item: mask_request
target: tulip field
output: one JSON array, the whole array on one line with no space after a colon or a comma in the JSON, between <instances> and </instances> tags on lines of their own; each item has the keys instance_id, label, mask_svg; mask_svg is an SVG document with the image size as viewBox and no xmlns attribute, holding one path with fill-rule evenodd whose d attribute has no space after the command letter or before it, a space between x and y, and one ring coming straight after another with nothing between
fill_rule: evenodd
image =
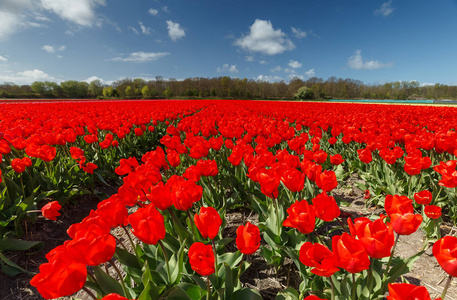
<instances>
[{"instance_id":1,"label":"tulip field","mask_svg":"<svg viewBox=\"0 0 457 300\"><path fill-rule=\"evenodd\" d=\"M453 299L445 295L457 274L457 238L454 231L457 219L457 110L452 107L379 105L371 104L218 100L93 101L13 102L0 104L0 261L2 272L10 276L28 274L31 286L46 300L77 294L89 299L119 300L124 299L264 299L266 294L244 282L255 260L288 278L272 299L296 300ZM14 259L15 254L41 251L44 242L32 239L28 231L36 221L56 222L84 197L89 195L97 204L84 219L66 228L68 239L48 252L37 273L33 273ZM432 290L419 283L408 283L404 276L428 249L442 272L443 282ZM355 187L364 192L360 199L371 214L359 215L345 212L346 201L334 192L346 185L351 175L360 178ZM407 258L399 256L397 245L418 231L424 232L423 246ZM243 210L244 221L229 235L230 215ZM116 192L104 193L107 186Z\"/></svg>"}]
</instances>

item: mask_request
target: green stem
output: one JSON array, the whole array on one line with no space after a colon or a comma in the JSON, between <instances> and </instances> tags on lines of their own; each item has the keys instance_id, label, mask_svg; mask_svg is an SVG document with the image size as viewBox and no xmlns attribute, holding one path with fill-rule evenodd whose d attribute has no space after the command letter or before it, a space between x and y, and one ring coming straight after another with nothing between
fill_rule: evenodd
<instances>
[{"instance_id":1,"label":"green stem","mask_svg":"<svg viewBox=\"0 0 457 300\"><path fill-rule=\"evenodd\" d=\"M450 285L451 281L453 277L450 274L448 278L448 279L445 285L445 287L443 291L441 296L441 300L444 300L445 298L446 293Z\"/></svg>"},{"instance_id":2,"label":"green stem","mask_svg":"<svg viewBox=\"0 0 457 300\"><path fill-rule=\"evenodd\" d=\"M235 285L236 283L240 278L242 269L243 262L244 263L245 256L246 255L242 254L242 261L241 259L239 270L235 281Z\"/></svg>"},{"instance_id":3,"label":"green stem","mask_svg":"<svg viewBox=\"0 0 457 300\"><path fill-rule=\"evenodd\" d=\"M335 300L334 284L332 279L330 275L329 279L331 284L332 291L331 292L331 300Z\"/></svg>"},{"instance_id":4,"label":"green stem","mask_svg":"<svg viewBox=\"0 0 457 300\"><path fill-rule=\"evenodd\" d=\"M390 267L394 254L395 249L400 236L401 235L397 234L390 257L386 267L385 275L386 277L389 271Z\"/></svg>"},{"instance_id":5,"label":"green stem","mask_svg":"<svg viewBox=\"0 0 457 300\"><path fill-rule=\"evenodd\" d=\"M194 239L196 239L194 227L194 222L190 212L190 210L191 209L187 210L187 212L189 219L192 232L192 235Z\"/></svg>"},{"instance_id":6,"label":"green stem","mask_svg":"<svg viewBox=\"0 0 457 300\"><path fill-rule=\"evenodd\" d=\"M126 233L130 241L132 248L135 249L136 245L131 237L129 232L125 226L123 224L122 227Z\"/></svg>"},{"instance_id":7,"label":"green stem","mask_svg":"<svg viewBox=\"0 0 457 300\"><path fill-rule=\"evenodd\" d=\"M352 273L352 277L353 281L352 286L352 299L355 300L357 299L356 294L356 286L355 277L355 273Z\"/></svg>"},{"instance_id":8,"label":"green stem","mask_svg":"<svg viewBox=\"0 0 457 300\"><path fill-rule=\"evenodd\" d=\"M215 266L216 280L218 277L218 266L217 255L215 241L213 240L211 240L213 248L215 259Z\"/></svg>"},{"instance_id":9,"label":"green stem","mask_svg":"<svg viewBox=\"0 0 457 300\"><path fill-rule=\"evenodd\" d=\"M171 277L171 275L170 270L168 257L166 253L165 248L162 243L160 239L158 242L161 248L164 255L165 260L166 262L168 277L169 283L172 284Z\"/></svg>"},{"instance_id":10,"label":"green stem","mask_svg":"<svg viewBox=\"0 0 457 300\"><path fill-rule=\"evenodd\" d=\"M208 275L207 277L207 295L206 299L209 300L211 299L210 292L210 280Z\"/></svg>"},{"instance_id":11,"label":"green stem","mask_svg":"<svg viewBox=\"0 0 457 300\"><path fill-rule=\"evenodd\" d=\"M26 195L25 193L23 181L22 176L22 174L18 175L20 176L21 186L24 199L24 200L26 199Z\"/></svg>"},{"instance_id":12,"label":"green stem","mask_svg":"<svg viewBox=\"0 0 457 300\"><path fill-rule=\"evenodd\" d=\"M281 227L282 223L281 221L283 220L279 220L279 206L276 198L273 198L273 201L275 205L276 210L276 214L277 218L276 217L277 223L276 221L277 225L277 231L278 237L281 233Z\"/></svg>"},{"instance_id":13,"label":"green stem","mask_svg":"<svg viewBox=\"0 0 457 300\"><path fill-rule=\"evenodd\" d=\"M111 259L111 264L115 270L119 277L120 282L122 286L125 296L127 297L128 294L127 291L123 278L123 277L120 271L115 264L116 263L112 260Z\"/></svg>"},{"instance_id":14,"label":"green stem","mask_svg":"<svg viewBox=\"0 0 457 300\"><path fill-rule=\"evenodd\" d=\"M92 299L96 300L97 298L87 287L83 286L82 288Z\"/></svg>"}]
</instances>

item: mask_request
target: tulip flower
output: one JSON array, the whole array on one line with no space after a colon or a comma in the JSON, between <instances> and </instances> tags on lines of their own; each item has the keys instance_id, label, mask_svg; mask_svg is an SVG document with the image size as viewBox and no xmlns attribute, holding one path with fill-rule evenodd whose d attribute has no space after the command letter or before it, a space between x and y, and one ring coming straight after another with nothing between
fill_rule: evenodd
<instances>
[{"instance_id":1,"label":"tulip flower","mask_svg":"<svg viewBox=\"0 0 457 300\"><path fill-rule=\"evenodd\" d=\"M213 250L211 245L206 245L200 242L197 242L192 244L188 251L189 261L191 268L199 274L203 276L207 276L213 274L215 271L215 258Z\"/></svg>"},{"instance_id":2,"label":"tulip flower","mask_svg":"<svg viewBox=\"0 0 457 300\"><path fill-rule=\"evenodd\" d=\"M259 228L255 225L247 222L245 226L241 225L237 228L236 234L237 234L236 240L236 244L241 253L248 255L253 254L260 246L260 233Z\"/></svg>"},{"instance_id":3,"label":"tulip flower","mask_svg":"<svg viewBox=\"0 0 457 300\"><path fill-rule=\"evenodd\" d=\"M50 220L57 220L56 216L57 217L61 215L59 212L59 210L63 207L57 202L59 201L52 201L42 207L41 211L43 216L44 217Z\"/></svg>"},{"instance_id":4,"label":"tulip flower","mask_svg":"<svg viewBox=\"0 0 457 300\"><path fill-rule=\"evenodd\" d=\"M220 227L222 223L222 220L217 210L212 207L200 207L200 213L194 215L194 220L195 224L203 237L204 238L214 239L217 235L219 231Z\"/></svg>"}]
</instances>

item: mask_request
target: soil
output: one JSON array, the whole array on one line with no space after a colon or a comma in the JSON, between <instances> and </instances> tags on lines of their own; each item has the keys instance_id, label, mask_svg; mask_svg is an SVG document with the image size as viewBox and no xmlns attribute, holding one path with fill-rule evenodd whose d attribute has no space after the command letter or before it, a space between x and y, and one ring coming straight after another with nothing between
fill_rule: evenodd
<instances>
[{"instance_id":1,"label":"soil","mask_svg":"<svg viewBox=\"0 0 457 300\"><path fill-rule=\"evenodd\" d=\"M90 210L96 208L99 199L91 197L84 197L75 204L65 206L62 210L62 216L55 222L39 217L35 224L28 223L26 240L39 240L45 242L45 248L37 253L3 253L10 259L22 267L32 272L38 272L40 265L46 261L45 256L50 250L59 245L69 238L65 231L70 225L80 221L89 214ZM264 299L274 299L279 291L290 286L298 290L301 281L298 271L292 261L287 258L284 265L277 271L274 267L266 265L258 250L254 255L246 256L246 259L251 265L240 278L244 286L258 290ZM426 251L415 263L410 273L404 275L404 279L414 284L426 286L433 300L439 297L448 277L438 264L429 247ZM363 196L364 192L355 187L354 183L361 182L357 174L353 174L333 191L333 197L346 201L349 205L341 208L344 223L348 217L356 218L362 216L378 215L384 211L380 209L367 208ZM34 300L43 299L34 287L29 284L31 276L22 274L11 278L0 271L0 300ZM394 254L404 258L412 256L421 250L424 245L425 234L419 230L410 236L401 236ZM256 215L247 209L239 209L226 214L227 223L223 233L224 237L236 238L236 228L248 221L255 224L258 222ZM453 280L446 296L446 300L457 300L457 280ZM83 290L69 297L63 297L58 299L66 300L77 298L84 300L91 299ZM451 224L445 222L442 226L442 235L450 234L457 232L457 228L453 228ZM237 249L234 241L226 246L226 251L233 252ZM118 230L114 233L122 241L127 240L122 231Z\"/></svg>"}]
</instances>

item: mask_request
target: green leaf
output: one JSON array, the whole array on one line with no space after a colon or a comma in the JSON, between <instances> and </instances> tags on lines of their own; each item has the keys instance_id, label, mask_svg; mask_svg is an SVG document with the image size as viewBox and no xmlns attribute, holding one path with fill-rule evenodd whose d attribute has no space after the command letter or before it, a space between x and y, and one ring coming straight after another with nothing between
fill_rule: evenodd
<instances>
[{"instance_id":1,"label":"green leaf","mask_svg":"<svg viewBox=\"0 0 457 300\"><path fill-rule=\"evenodd\" d=\"M255 290L247 288L242 288L244 289L237 290L233 295L233 299L242 300L261 300L263 299L259 292Z\"/></svg>"},{"instance_id":2,"label":"green leaf","mask_svg":"<svg viewBox=\"0 0 457 300\"><path fill-rule=\"evenodd\" d=\"M184 240L180 248L177 253L173 254L169 262L170 270L172 270L171 279L171 283L177 283L180 281L182 272L184 267L183 261L184 259L184 248L186 244Z\"/></svg>"},{"instance_id":3,"label":"green leaf","mask_svg":"<svg viewBox=\"0 0 457 300\"><path fill-rule=\"evenodd\" d=\"M298 300L299 298L299 292L293 288L291 287L289 287L279 292L275 299L278 300Z\"/></svg>"},{"instance_id":4,"label":"green leaf","mask_svg":"<svg viewBox=\"0 0 457 300\"><path fill-rule=\"evenodd\" d=\"M139 262L137 257L136 256L121 248L117 247L115 253L116 258L118 259L121 264L131 268L141 269L142 267Z\"/></svg>"},{"instance_id":5,"label":"green leaf","mask_svg":"<svg viewBox=\"0 0 457 300\"><path fill-rule=\"evenodd\" d=\"M94 269L94 274L97 280L100 287L106 295L107 294L112 293L116 293L125 297L126 296L122 288L121 284L109 275L102 270L99 266L96 266L92 269Z\"/></svg>"},{"instance_id":6,"label":"green leaf","mask_svg":"<svg viewBox=\"0 0 457 300\"><path fill-rule=\"evenodd\" d=\"M425 251L425 250L418 253L413 256L406 259L402 259L397 257L392 262L393 267L390 269L388 275L386 279L386 283L391 283L393 282L402 275L409 272L411 269L415 261L420 258L420 257Z\"/></svg>"},{"instance_id":7,"label":"green leaf","mask_svg":"<svg viewBox=\"0 0 457 300\"><path fill-rule=\"evenodd\" d=\"M23 251L35 248L35 251L39 251L43 249L44 247L44 243L40 241L29 241L11 238L3 238L5 239L0 239L0 251Z\"/></svg>"},{"instance_id":8,"label":"green leaf","mask_svg":"<svg viewBox=\"0 0 457 300\"><path fill-rule=\"evenodd\" d=\"M33 273L26 270L11 261L7 258L0 252L0 259L2 271L6 274L10 276L14 276L23 273L34 275Z\"/></svg>"}]
</instances>

